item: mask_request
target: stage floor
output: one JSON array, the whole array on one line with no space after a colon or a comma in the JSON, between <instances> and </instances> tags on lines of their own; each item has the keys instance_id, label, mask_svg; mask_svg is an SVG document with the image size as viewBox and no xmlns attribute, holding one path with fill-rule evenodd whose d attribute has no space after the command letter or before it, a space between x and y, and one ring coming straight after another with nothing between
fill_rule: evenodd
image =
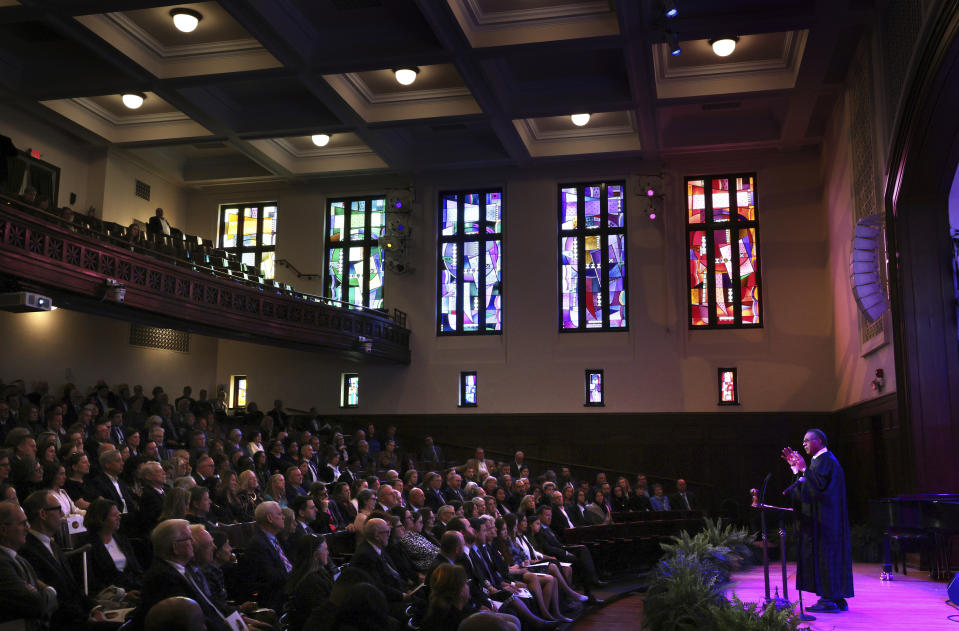
<instances>
[{"instance_id":1,"label":"stage floor","mask_svg":"<svg viewBox=\"0 0 959 631\"><path fill-rule=\"evenodd\" d=\"M815 631L882 631L887 630L936 631L959 628L958 624L947 619L950 615L959 614L959 610L947 604L946 583L931 581L926 573L911 569L908 576L896 575L892 582L878 581L879 564L853 564L855 597L849 600L850 610L837 614L816 614L817 620L800 624L800 628ZM570 627L578 631L617 629L638 629L642 614L642 595L636 594L627 596L586 616ZM734 574L729 589L729 595L734 591L741 600L748 602L761 602L764 597L763 567L755 567L745 572ZM787 566L790 599L796 601L794 563ZM775 593L774 587L782 582L781 566L771 566L771 591ZM814 595L803 592L804 605L813 604L818 598Z\"/></svg>"},{"instance_id":2,"label":"stage floor","mask_svg":"<svg viewBox=\"0 0 959 631\"><path fill-rule=\"evenodd\" d=\"M927 573L912 569L907 577L897 573L893 581L878 581L879 564L857 564L853 566L855 598L848 599L849 610L838 614L812 613L818 619L802 624L800 628L807 627L812 631L842 631L907 629L911 631L926 631L959 628L958 624L947 620L947 616L959 614L959 610L947 604L946 583L929 580ZM764 598L764 580L762 567L755 567L745 572L733 575L730 588L742 601L759 602ZM770 567L770 582L773 595L777 584L782 593L782 568L778 564ZM799 600L795 588L795 564L787 565L790 600L795 603ZM803 599L806 606L813 604L819 599L816 595L803 592Z\"/></svg>"}]
</instances>

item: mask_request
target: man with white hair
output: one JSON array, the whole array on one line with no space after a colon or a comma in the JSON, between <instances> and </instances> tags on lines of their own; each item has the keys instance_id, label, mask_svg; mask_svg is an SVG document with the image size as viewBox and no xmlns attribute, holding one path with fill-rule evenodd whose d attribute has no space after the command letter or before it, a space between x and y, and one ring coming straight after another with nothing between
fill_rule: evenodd
<instances>
[{"instance_id":1,"label":"man with white hair","mask_svg":"<svg viewBox=\"0 0 959 631\"><path fill-rule=\"evenodd\" d=\"M25 513L14 501L1 501L0 506L0 622L23 618L27 630L32 631L44 627L58 606L56 590L39 580L33 566L19 555L19 550L25 546L28 527L28 523Z\"/></svg>"},{"instance_id":2,"label":"man with white hair","mask_svg":"<svg viewBox=\"0 0 959 631\"><path fill-rule=\"evenodd\" d=\"M189 565L194 556L194 542L188 521L180 519L164 520L154 528L151 534L154 558L153 562L143 579L140 603L133 615L131 626L133 630L142 629L147 614L154 605L168 598L175 597L184 597L194 600L202 609L209 631L230 631L231 626L223 612L218 609L197 584Z\"/></svg>"},{"instance_id":3,"label":"man with white hair","mask_svg":"<svg viewBox=\"0 0 959 631\"><path fill-rule=\"evenodd\" d=\"M141 465L138 472L142 483L142 489L139 507L139 521L143 532L150 531L158 522L163 506L167 476L166 472L158 462L148 461Z\"/></svg>"},{"instance_id":4,"label":"man with white hair","mask_svg":"<svg viewBox=\"0 0 959 631\"><path fill-rule=\"evenodd\" d=\"M293 566L278 542L277 535L284 529L284 519L282 510L278 503L273 501L266 501L257 506L254 512L256 527L254 533L247 543L240 569L240 575L251 593L256 591L259 595L258 601L261 605L278 611L282 610L285 598L284 589L287 578Z\"/></svg>"}]
</instances>

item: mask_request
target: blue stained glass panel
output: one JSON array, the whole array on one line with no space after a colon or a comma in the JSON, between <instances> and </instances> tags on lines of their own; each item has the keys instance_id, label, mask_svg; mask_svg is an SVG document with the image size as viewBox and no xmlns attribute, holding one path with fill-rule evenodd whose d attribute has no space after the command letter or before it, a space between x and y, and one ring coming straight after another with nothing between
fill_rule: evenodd
<instances>
[{"instance_id":1,"label":"blue stained glass panel","mask_svg":"<svg viewBox=\"0 0 959 631\"><path fill-rule=\"evenodd\" d=\"M574 329L579 328L579 314L578 265L579 257L577 237L560 237L561 265L561 295L562 325L564 329Z\"/></svg>"},{"instance_id":2,"label":"blue stained glass panel","mask_svg":"<svg viewBox=\"0 0 959 631\"><path fill-rule=\"evenodd\" d=\"M349 271L347 283L348 290L347 301L353 304L362 304L363 299L362 292L362 280L364 273L364 259L362 247L353 247L349 249Z\"/></svg>"},{"instance_id":3,"label":"blue stained glass panel","mask_svg":"<svg viewBox=\"0 0 959 631\"><path fill-rule=\"evenodd\" d=\"M621 235L608 235L608 266L609 278L608 283L609 303L608 307L609 315L609 327L614 328L621 328L626 326L626 291L625 282L626 272L624 246L625 237Z\"/></svg>"},{"instance_id":4,"label":"blue stained glass panel","mask_svg":"<svg viewBox=\"0 0 959 631\"><path fill-rule=\"evenodd\" d=\"M351 203L350 222L350 240L361 240L365 238L366 201L354 201Z\"/></svg>"},{"instance_id":5,"label":"blue stained glass panel","mask_svg":"<svg viewBox=\"0 0 959 631\"><path fill-rule=\"evenodd\" d=\"M589 380L588 386L589 394L589 398L588 402L594 404L599 404L603 403L603 385L602 381L603 377L602 373L598 372L592 372L588 374Z\"/></svg>"},{"instance_id":6,"label":"blue stained glass panel","mask_svg":"<svg viewBox=\"0 0 959 631\"><path fill-rule=\"evenodd\" d=\"M585 322L586 328L601 328L603 324L603 290L602 259L604 255L602 251L600 237L598 235L585 237L585 299L586 317Z\"/></svg>"},{"instance_id":7,"label":"blue stained glass panel","mask_svg":"<svg viewBox=\"0 0 959 631\"><path fill-rule=\"evenodd\" d=\"M328 268L330 279L330 290L329 297L335 300L343 301L343 264L344 248L333 248L330 254L330 260Z\"/></svg>"},{"instance_id":8,"label":"blue stained glass panel","mask_svg":"<svg viewBox=\"0 0 959 631\"><path fill-rule=\"evenodd\" d=\"M499 234L502 230L502 195L500 192L486 193L486 231L490 234Z\"/></svg>"},{"instance_id":9,"label":"blue stained glass panel","mask_svg":"<svg viewBox=\"0 0 959 631\"><path fill-rule=\"evenodd\" d=\"M477 401L477 374L466 374L464 377L464 404L469 405L476 405Z\"/></svg>"},{"instance_id":10,"label":"blue stained glass panel","mask_svg":"<svg viewBox=\"0 0 959 631\"><path fill-rule=\"evenodd\" d=\"M335 202L330 204L330 214L329 218L330 224L330 241L337 242L341 240L344 228L345 210L343 202Z\"/></svg>"},{"instance_id":11,"label":"blue stained glass panel","mask_svg":"<svg viewBox=\"0 0 959 631\"><path fill-rule=\"evenodd\" d=\"M352 375L347 377L346 391L347 389L346 398L346 405L352 407L358 406L358 386L359 379L357 375Z\"/></svg>"},{"instance_id":12,"label":"blue stained glass panel","mask_svg":"<svg viewBox=\"0 0 959 631\"><path fill-rule=\"evenodd\" d=\"M608 227L623 227L625 222L623 198L623 185L611 185L607 187L607 201Z\"/></svg>"},{"instance_id":13,"label":"blue stained glass panel","mask_svg":"<svg viewBox=\"0 0 959 631\"><path fill-rule=\"evenodd\" d=\"M577 203L578 197L576 188L564 188L561 192L561 227L564 231L578 228L578 218Z\"/></svg>"},{"instance_id":14,"label":"blue stained glass panel","mask_svg":"<svg viewBox=\"0 0 959 631\"><path fill-rule=\"evenodd\" d=\"M442 244L442 258L443 266L441 270L440 287L440 332L452 332L457 331L457 286L458 282L457 253L458 246L454 243Z\"/></svg>"},{"instance_id":15,"label":"blue stained glass panel","mask_svg":"<svg viewBox=\"0 0 959 631\"><path fill-rule=\"evenodd\" d=\"M484 280L484 273L480 258L479 242L464 242L464 252L463 289L464 293L463 310L463 332L477 331L479 327L479 286Z\"/></svg>"},{"instance_id":16,"label":"blue stained glass panel","mask_svg":"<svg viewBox=\"0 0 959 631\"><path fill-rule=\"evenodd\" d=\"M383 235L385 231L386 221L385 202L385 198L372 199L371 218L371 238L377 239Z\"/></svg>"},{"instance_id":17,"label":"blue stained glass panel","mask_svg":"<svg viewBox=\"0 0 959 631\"><path fill-rule=\"evenodd\" d=\"M370 262L368 294L368 306L373 309L377 309L382 308L383 304L384 257L383 249L379 247L372 247L370 251Z\"/></svg>"},{"instance_id":18,"label":"blue stained glass panel","mask_svg":"<svg viewBox=\"0 0 959 631\"><path fill-rule=\"evenodd\" d=\"M486 296L485 317L485 330L490 331L497 331L502 330L502 280L501 241L487 241L486 246L485 269Z\"/></svg>"},{"instance_id":19,"label":"blue stained glass panel","mask_svg":"<svg viewBox=\"0 0 959 631\"><path fill-rule=\"evenodd\" d=\"M452 236L456 234L458 228L457 224L458 200L458 195L449 195L442 198L442 221L441 234L445 236Z\"/></svg>"},{"instance_id":20,"label":"blue stained glass panel","mask_svg":"<svg viewBox=\"0 0 959 631\"><path fill-rule=\"evenodd\" d=\"M597 186L589 186L585 188L585 225L586 229L594 229L601 227L601 187Z\"/></svg>"},{"instance_id":21,"label":"blue stained glass panel","mask_svg":"<svg viewBox=\"0 0 959 631\"><path fill-rule=\"evenodd\" d=\"M463 222L465 234L475 234L479 233L480 215L480 194L467 194L464 199L463 216Z\"/></svg>"}]
</instances>

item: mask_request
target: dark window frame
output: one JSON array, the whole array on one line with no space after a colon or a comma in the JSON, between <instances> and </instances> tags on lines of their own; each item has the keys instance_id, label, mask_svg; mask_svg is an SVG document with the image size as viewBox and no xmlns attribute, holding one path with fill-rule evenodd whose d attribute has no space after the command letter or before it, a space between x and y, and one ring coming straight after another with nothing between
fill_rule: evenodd
<instances>
[{"instance_id":1,"label":"dark window frame","mask_svg":"<svg viewBox=\"0 0 959 631\"><path fill-rule=\"evenodd\" d=\"M762 269L761 258L762 254L759 217L760 211L757 173L740 172L740 173L687 176L684 180L686 239L686 267L685 271L687 282L686 304L687 308L687 326L689 330L714 330L759 329L764 327L765 319L765 303L762 279ZM716 319L715 272L715 260L714 233L720 230L731 230L735 236L731 241L736 244L736 256L732 258L735 289L734 294L734 322L730 324L719 324ZM713 217L711 180L728 179L731 183L737 178L749 177L753 179L755 203L755 219L750 221L740 221L732 200L730 207L730 221L724 222L714 221ZM742 303L741 280L739 274L738 229L754 228L755 248L759 253L756 258L756 282L758 290L758 308L759 322L755 324L742 324ZM702 325L693 325L693 306L691 301L692 281L689 266L689 255L692 246L691 235L698 230L706 233L708 256L707 283L706 291L708 299L709 323ZM694 224L689 222L688 191L689 181L703 180L705 202L703 223Z\"/></svg>"},{"instance_id":2,"label":"dark window frame","mask_svg":"<svg viewBox=\"0 0 959 631\"><path fill-rule=\"evenodd\" d=\"M585 407L605 407L605 376L604 369L585 369ZM598 402L590 402L590 376L597 373L600 377L600 388L601 400Z\"/></svg>"},{"instance_id":3,"label":"dark window frame","mask_svg":"<svg viewBox=\"0 0 959 631\"><path fill-rule=\"evenodd\" d=\"M629 304L631 293L629 289L627 212L626 203L627 190L625 181L613 180L601 182L566 183L558 186L558 195L557 280L557 317L559 333L629 332ZM600 234L603 255L601 269L603 280L603 323L601 327L586 328L586 321L585 282L586 284L585 237ZM579 311L579 328L565 328L563 318L562 276L563 272L561 241L566 237L576 237L579 256L577 268L578 278L577 288ZM623 261L624 277L623 281L626 300L624 320L625 326L612 328L609 324L609 238L610 234L623 236ZM599 185L601 189L601 200L600 227L595 229L587 229L585 218L585 188ZM611 228L608 224L608 199L607 190L609 185L617 185L623 188L622 208L623 216L623 227ZM563 218L563 203L562 190L573 187L577 188L577 228L564 230L562 226Z\"/></svg>"},{"instance_id":4,"label":"dark window frame","mask_svg":"<svg viewBox=\"0 0 959 631\"><path fill-rule=\"evenodd\" d=\"M489 187L484 188L440 191L437 200L437 260L436 315L436 336L441 337L502 335L505 328L505 251L506 205L503 187ZM475 331L463 331L464 311L464 282L463 277L465 244L469 242L477 242L485 267L487 242L500 241L500 267L501 271L500 292L503 319L499 329L488 330L486 326L486 282L479 283L478 305L479 323ZM443 259L443 245L449 243L457 243L457 329L453 331L442 331L443 317L441 311ZM478 195L480 200L479 228L477 234L466 234L464 230L464 197L472 194ZM487 234L486 197L489 193L500 193L501 228L499 233ZM446 196L457 195L457 235L442 235L443 213L443 201Z\"/></svg>"}]
</instances>

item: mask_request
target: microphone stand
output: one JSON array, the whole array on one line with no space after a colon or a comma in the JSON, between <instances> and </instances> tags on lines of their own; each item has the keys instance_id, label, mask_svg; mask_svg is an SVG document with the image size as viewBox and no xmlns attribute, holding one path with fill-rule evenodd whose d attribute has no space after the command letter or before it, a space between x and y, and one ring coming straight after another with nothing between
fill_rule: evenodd
<instances>
[{"instance_id":1,"label":"microphone stand","mask_svg":"<svg viewBox=\"0 0 959 631\"><path fill-rule=\"evenodd\" d=\"M800 565L803 557L803 536L801 530L801 520L802 512L800 507L796 514L797 538L797 591L799 595L799 604L800 612L797 619L806 622L811 621L815 621L816 617L805 612L803 604L802 589L800 588L798 578ZM800 479L804 481L804 476Z\"/></svg>"}]
</instances>

